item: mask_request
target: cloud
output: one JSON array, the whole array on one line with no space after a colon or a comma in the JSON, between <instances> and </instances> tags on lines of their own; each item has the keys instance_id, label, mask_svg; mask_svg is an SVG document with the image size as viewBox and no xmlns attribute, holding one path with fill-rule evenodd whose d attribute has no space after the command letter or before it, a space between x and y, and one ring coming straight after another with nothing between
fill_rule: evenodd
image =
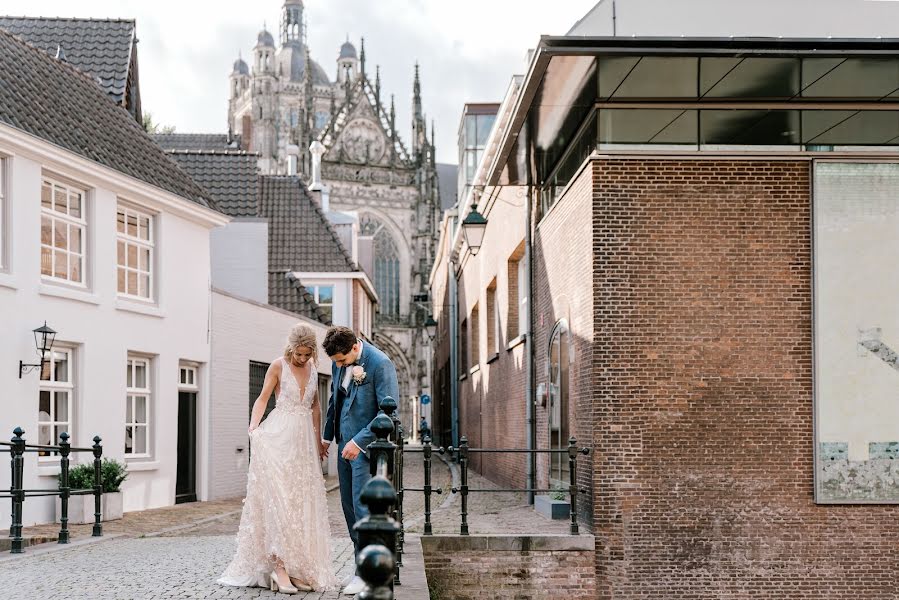
<instances>
[{"instance_id":1,"label":"cloud","mask_svg":"<svg viewBox=\"0 0 899 600\"><path fill-rule=\"evenodd\" d=\"M438 159L442 162L457 162L457 129L464 102L500 101L512 75L526 71L525 53L538 42L540 34L562 34L590 8L597 0L562 0L551 5L539 0L456 0L450 3L433 0L305 0L311 55L334 79L338 49L348 34L358 49L360 37L366 37L367 69L373 74L376 63L381 65L383 99L395 94L400 132L408 145L411 126L411 100L414 63L420 62L424 109L429 119L436 120ZM160 124L173 125L181 132L221 132L227 129L228 75L239 50L247 60L264 21L277 40L281 0L265 0L255 5L237 0L79 0L4 0L3 9L6 14L106 18L133 18L137 20L139 70L143 105Z\"/></svg>"}]
</instances>

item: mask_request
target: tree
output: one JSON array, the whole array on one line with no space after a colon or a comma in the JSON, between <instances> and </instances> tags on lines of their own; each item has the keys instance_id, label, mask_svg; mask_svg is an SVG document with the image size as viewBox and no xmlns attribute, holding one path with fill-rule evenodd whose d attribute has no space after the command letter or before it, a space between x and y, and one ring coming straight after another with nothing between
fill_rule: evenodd
<instances>
[{"instance_id":1,"label":"tree","mask_svg":"<svg viewBox=\"0 0 899 600\"><path fill-rule=\"evenodd\" d=\"M170 134L175 132L175 126L164 126L158 123L154 122L152 114L148 111L144 111L142 125L146 132L150 134Z\"/></svg>"}]
</instances>

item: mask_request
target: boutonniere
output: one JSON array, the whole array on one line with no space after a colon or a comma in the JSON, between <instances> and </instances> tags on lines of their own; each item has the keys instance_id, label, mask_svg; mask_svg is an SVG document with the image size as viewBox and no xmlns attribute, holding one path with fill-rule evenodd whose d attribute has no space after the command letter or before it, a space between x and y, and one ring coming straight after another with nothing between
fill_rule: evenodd
<instances>
[{"instance_id":1,"label":"boutonniere","mask_svg":"<svg viewBox=\"0 0 899 600\"><path fill-rule=\"evenodd\" d=\"M362 366L357 365L352 368L352 378L355 384L360 385L365 381L367 374Z\"/></svg>"}]
</instances>

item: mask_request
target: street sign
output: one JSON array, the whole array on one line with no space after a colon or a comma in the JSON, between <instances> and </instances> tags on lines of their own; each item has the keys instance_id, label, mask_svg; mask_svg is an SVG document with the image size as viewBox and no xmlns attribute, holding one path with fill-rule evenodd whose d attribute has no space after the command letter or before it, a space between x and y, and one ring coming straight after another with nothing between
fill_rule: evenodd
<instances>
[{"instance_id":1,"label":"street sign","mask_svg":"<svg viewBox=\"0 0 899 600\"><path fill-rule=\"evenodd\" d=\"M426 405L430 403L431 399L429 395L425 394L420 397L420 400L422 405Z\"/></svg>"}]
</instances>

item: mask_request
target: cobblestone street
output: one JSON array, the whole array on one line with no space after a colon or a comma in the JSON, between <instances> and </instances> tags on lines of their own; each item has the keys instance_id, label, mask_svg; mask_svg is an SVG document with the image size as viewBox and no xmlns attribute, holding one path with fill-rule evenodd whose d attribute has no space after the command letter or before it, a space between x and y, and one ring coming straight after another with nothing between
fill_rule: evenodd
<instances>
[{"instance_id":1,"label":"cobblestone street","mask_svg":"<svg viewBox=\"0 0 899 600\"><path fill-rule=\"evenodd\" d=\"M126 514L123 519L104 524L104 540L90 538L90 526L72 526L72 546L62 548L54 543L28 547L24 555L0 554L0 581L24 600L41 600L56 596L77 599L242 598L277 597L273 593L261 588L231 588L218 585L215 580L229 562L235 547L234 537L239 521L242 498L219 501L196 503ZM469 503L470 533L566 533L568 521L551 521L538 515L527 505L523 494L472 494ZM432 518L435 533L458 533L460 505L458 497L449 494L455 478L449 465L434 458L432 484L445 492L433 495ZM328 493L333 556L339 579L352 571L352 549L340 507L339 493L335 490ZM412 534L423 532L424 502L422 492L408 492L404 501L407 531ZM404 485L421 488L423 484L423 466L421 453L407 453ZM25 528L25 536L54 540L58 526L52 524ZM470 473L470 486L480 488L496 487L475 473ZM339 597L336 592L300 594L297 598L334 599ZM413 574L406 570L403 579L412 582Z\"/></svg>"}]
</instances>

